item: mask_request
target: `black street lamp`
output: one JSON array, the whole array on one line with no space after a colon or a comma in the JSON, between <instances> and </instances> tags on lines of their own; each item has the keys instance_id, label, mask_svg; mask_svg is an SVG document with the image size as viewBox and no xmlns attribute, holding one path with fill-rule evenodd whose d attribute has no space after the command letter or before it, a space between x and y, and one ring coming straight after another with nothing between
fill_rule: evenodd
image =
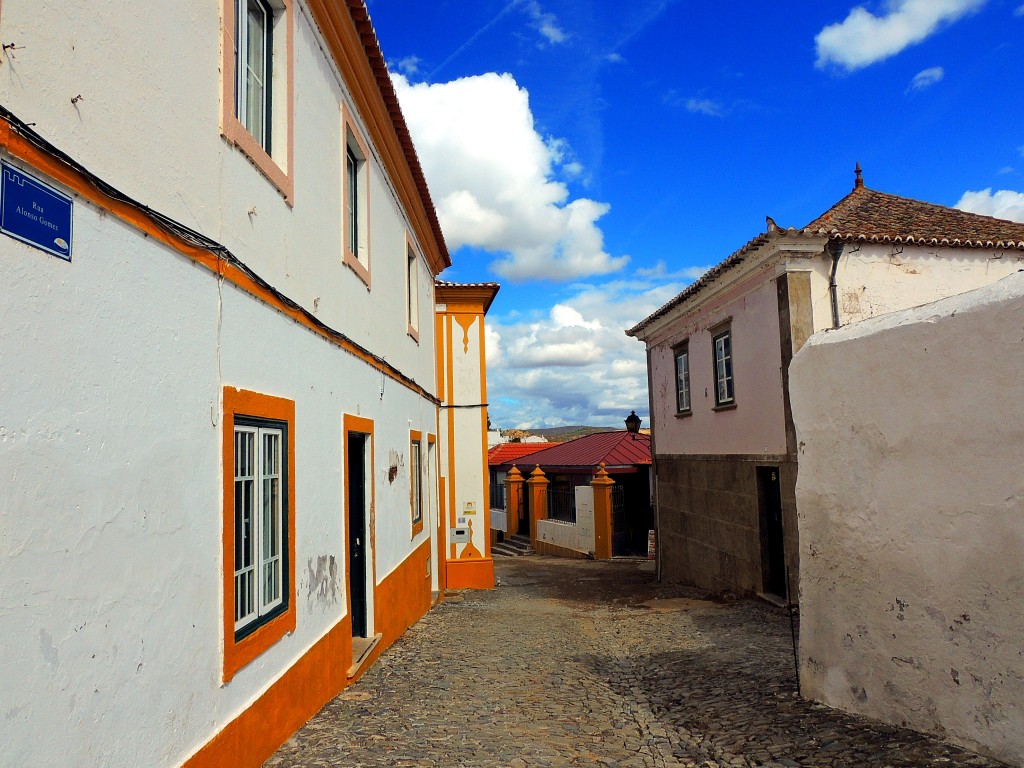
<instances>
[{"instance_id":1,"label":"black street lamp","mask_svg":"<svg viewBox=\"0 0 1024 768\"><path fill-rule=\"evenodd\" d=\"M641 424L641 418L637 416L635 410L625 419L626 431L630 434L632 439L635 441Z\"/></svg>"}]
</instances>

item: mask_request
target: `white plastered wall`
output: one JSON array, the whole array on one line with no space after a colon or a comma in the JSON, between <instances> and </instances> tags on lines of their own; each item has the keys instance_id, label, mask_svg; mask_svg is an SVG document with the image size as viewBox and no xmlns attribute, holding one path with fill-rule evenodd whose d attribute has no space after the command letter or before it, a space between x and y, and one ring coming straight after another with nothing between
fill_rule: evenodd
<instances>
[{"instance_id":1,"label":"white plastered wall","mask_svg":"<svg viewBox=\"0 0 1024 768\"><path fill-rule=\"evenodd\" d=\"M374 575L382 582L431 534L431 527L412 539L408 471L409 431L436 432L437 405L362 361L91 204L75 198L73 260L69 265L1 235L0 362L8 378L0 397L0 530L0 628L5 704L0 724L6 759L17 765L177 765L247 707L346 614L342 418L351 413L374 421ZM0 75L0 102L91 171L131 196L220 242L273 286L431 392L434 388L433 279L424 263L419 273L420 342L407 335L405 309L406 239L411 229L371 145L369 197L371 288L341 261L342 103L362 126L346 90L320 49L319 35L297 2L295 19L294 208L220 131L220 2L155 3L142 15L99 0L4 0L0 36L17 42L18 50L6 53ZM220 393L225 385L295 400L296 629L222 685L222 477ZM394 450L403 469L392 483L386 475ZM373 583L366 588L372 629Z\"/></svg>"},{"instance_id":2,"label":"white plastered wall","mask_svg":"<svg viewBox=\"0 0 1024 768\"><path fill-rule=\"evenodd\" d=\"M801 673L804 694L835 707L938 734L1016 765L1024 764L1024 685L1020 653L1024 640L1019 598L1024 592L1024 482L1020 470L1020 449L1024 442L1024 415L1018 395L1024 374L1024 275L1012 275L986 288L813 336L791 366L791 394L801 452L797 494L801 556Z\"/></svg>"},{"instance_id":3,"label":"white plastered wall","mask_svg":"<svg viewBox=\"0 0 1024 768\"><path fill-rule=\"evenodd\" d=\"M390 361L402 360L404 372L431 390L435 360L429 331L418 345L407 333L404 307L406 235L411 230L348 91L323 53L321 36L299 0L295 0L294 69L295 87L293 123L295 200L293 208L240 150L221 137L221 1L195 0L148 5L145 13L130 13L106 0L4 0L0 17L0 37L17 41L17 50L6 52L0 75L0 102L57 146L126 194L224 244L270 283L324 321ZM370 289L342 261L342 191L343 103L369 147ZM431 302L424 292L419 303L420 328L432 321ZM423 264L420 289L429 293L433 287ZM395 311L380 311L393 300ZM375 322L352 322L370 316Z\"/></svg>"},{"instance_id":4,"label":"white plastered wall","mask_svg":"<svg viewBox=\"0 0 1024 768\"><path fill-rule=\"evenodd\" d=\"M385 470L391 448L407 450L410 424L426 433L435 427L435 405L389 379L380 395L381 375L361 361L189 261L78 199L75 210L75 257L71 265L5 237L0 242L3 283L15 287L0 303L0 357L8 374L0 416L0 472L7 488L0 496L0 557L3 561L0 640L4 647L5 716L0 723L7 758L20 765L174 765L215 734L345 615L342 468L342 414L358 414L375 421L376 571L378 583L430 533L411 541L407 472L389 484ZM296 582L292 587L298 627L221 686L221 388L224 384L295 400ZM317 568L321 561L334 563L335 570Z\"/></svg>"}]
</instances>

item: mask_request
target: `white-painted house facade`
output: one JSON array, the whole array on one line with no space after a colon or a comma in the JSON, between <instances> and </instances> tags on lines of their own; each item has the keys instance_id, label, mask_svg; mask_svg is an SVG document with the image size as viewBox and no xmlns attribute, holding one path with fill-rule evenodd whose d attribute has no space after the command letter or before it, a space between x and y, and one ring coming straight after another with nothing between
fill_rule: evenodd
<instances>
[{"instance_id":1,"label":"white-painted house facade","mask_svg":"<svg viewBox=\"0 0 1024 768\"><path fill-rule=\"evenodd\" d=\"M984 288L811 336L793 362L791 379L795 422L801 446L797 499L800 512L801 583L800 674L803 695L847 711L938 735L1013 765L1024 765L1024 678L1021 661L1024 625L1020 604L1024 586L1024 479L1019 466L1024 440L1024 408L1018 395L1024 373L1024 274L1012 274Z\"/></svg>"},{"instance_id":2,"label":"white-painted house facade","mask_svg":"<svg viewBox=\"0 0 1024 768\"><path fill-rule=\"evenodd\" d=\"M5 381L0 397L0 594L4 762L21 766L257 765L427 609L439 584L437 466L438 400L434 327L434 278L451 262L363 0L180 0L131 10L100 0L6 0L0 12L0 159L4 163L0 260L0 359Z\"/></svg>"},{"instance_id":3,"label":"white-painted house facade","mask_svg":"<svg viewBox=\"0 0 1024 768\"><path fill-rule=\"evenodd\" d=\"M782 229L769 219L769 228L627 333L647 346L655 472L659 563L663 577L713 589L796 597L799 567L795 488L798 453L788 385L788 365L810 334L987 285L1024 267L1024 224L990 218L872 190L863 185L859 166L853 191L805 227Z\"/></svg>"}]
</instances>

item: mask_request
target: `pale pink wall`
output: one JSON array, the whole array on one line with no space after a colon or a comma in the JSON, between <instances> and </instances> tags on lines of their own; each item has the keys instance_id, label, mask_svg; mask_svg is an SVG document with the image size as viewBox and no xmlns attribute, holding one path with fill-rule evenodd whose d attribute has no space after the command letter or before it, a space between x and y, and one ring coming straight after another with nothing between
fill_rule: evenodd
<instances>
[{"instance_id":1,"label":"pale pink wall","mask_svg":"<svg viewBox=\"0 0 1024 768\"><path fill-rule=\"evenodd\" d=\"M657 437L656 450L660 454L784 454L786 450L777 295L773 271L762 271L740 283L696 313L677 320L650 340L650 362L653 406ZM711 330L731 316L736 409L715 411L715 381ZM673 346L689 339L690 357L691 416L676 416L675 377Z\"/></svg>"}]
</instances>

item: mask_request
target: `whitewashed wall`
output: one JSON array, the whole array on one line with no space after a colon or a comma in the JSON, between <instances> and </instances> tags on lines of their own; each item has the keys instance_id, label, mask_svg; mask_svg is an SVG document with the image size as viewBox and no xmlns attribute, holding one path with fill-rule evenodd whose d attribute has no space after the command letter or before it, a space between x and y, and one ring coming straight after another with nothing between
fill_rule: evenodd
<instances>
[{"instance_id":1,"label":"whitewashed wall","mask_svg":"<svg viewBox=\"0 0 1024 768\"><path fill-rule=\"evenodd\" d=\"M797 494L801 556L801 671L805 694L835 707L938 734L1016 765L1024 764L1024 687L1020 651L1024 644L1024 625L1020 602L1024 584L1024 477L1020 470L1024 431L1024 410L1019 395L1024 375L1024 275L1014 274L990 286L963 295L813 336L791 367L792 402L801 450Z\"/></svg>"},{"instance_id":2,"label":"whitewashed wall","mask_svg":"<svg viewBox=\"0 0 1024 768\"><path fill-rule=\"evenodd\" d=\"M177 765L247 707L346 614L342 418L347 413L374 420L375 576L379 583L431 535L432 525L412 539L408 471L409 431L437 432L436 406L276 311L86 202L75 199L73 263L67 264L0 234L0 364L6 379L0 394L0 644L3 648L3 759L15 765ZM270 284L431 391L435 390L432 274L420 265L419 343L405 332L406 235L412 231L371 145L369 194L371 289L341 260L342 106L354 107L300 1L295 16L294 208L220 132L221 3L199 0L147 5L143 14L100 0L4 0L0 36L18 45L4 56L0 103L121 191L228 246ZM220 395L228 385L295 400L296 629L222 685L222 476ZM322 557L335 560L334 577L316 568ZM394 451L401 470L393 482L386 475ZM424 497L436 504L436 475Z\"/></svg>"},{"instance_id":3,"label":"whitewashed wall","mask_svg":"<svg viewBox=\"0 0 1024 768\"><path fill-rule=\"evenodd\" d=\"M427 534L411 543L407 476L389 484L384 471L390 449L407 452L409 427L434 430L434 405L389 381L380 397L380 374L253 298L217 280L185 259L78 200L75 211L75 259L70 265L5 237L0 240L0 280L18 288L0 299L0 357L8 377L0 404L0 515L2 572L0 642L5 649L3 738L6 760L19 765L175 765L214 734L345 615L342 474L342 414L359 414L376 422L376 575L380 582ZM221 687L221 437L220 390L226 384L296 400L296 632L276 644ZM320 556L336 559L337 581L324 585L311 579Z\"/></svg>"},{"instance_id":4,"label":"whitewashed wall","mask_svg":"<svg viewBox=\"0 0 1024 768\"><path fill-rule=\"evenodd\" d=\"M353 114L365 142L370 140L346 86L325 58L321 36L299 0L295 9L294 208L246 157L221 136L221 0L191 0L146 4L145 12L130 13L106 0L4 0L0 17L0 38L17 41L18 50L6 54L0 85L0 103L36 128L42 135L123 192L226 245L279 290L390 361L400 360L406 373L431 390L435 360L431 334L423 332L419 346L406 332L404 301L407 220L395 198L375 149L370 144L370 204L371 290L342 261L342 104ZM432 323L432 281L425 266L421 270L420 330Z\"/></svg>"}]
</instances>

